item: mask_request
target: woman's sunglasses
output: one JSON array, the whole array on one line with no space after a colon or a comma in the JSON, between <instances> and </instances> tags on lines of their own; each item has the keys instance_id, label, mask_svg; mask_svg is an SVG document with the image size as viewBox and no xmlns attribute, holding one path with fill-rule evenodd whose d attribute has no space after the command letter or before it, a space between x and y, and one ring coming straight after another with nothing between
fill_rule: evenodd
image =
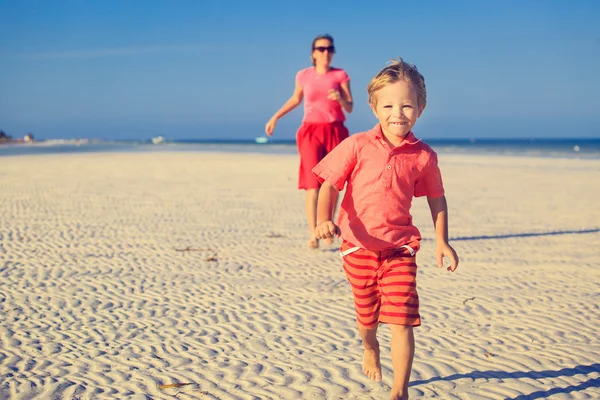
<instances>
[{"instance_id":1,"label":"woman's sunglasses","mask_svg":"<svg viewBox=\"0 0 600 400\"><path fill-rule=\"evenodd\" d=\"M312 49L318 51L322 53L326 51L326 50L330 53L335 53L335 47L333 46L327 46L329 47L322 46L318 46L320 47L315 47Z\"/></svg>"}]
</instances>

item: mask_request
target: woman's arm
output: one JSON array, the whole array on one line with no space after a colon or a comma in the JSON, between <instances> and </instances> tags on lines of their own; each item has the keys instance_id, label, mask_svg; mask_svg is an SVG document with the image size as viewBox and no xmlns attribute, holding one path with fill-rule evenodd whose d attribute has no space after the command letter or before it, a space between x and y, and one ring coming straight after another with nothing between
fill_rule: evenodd
<instances>
[{"instance_id":1,"label":"woman's arm","mask_svg":"<svg viewBox=\"0 0 600 400\"><path fill-rule=\"evenodd\" d=\"M338 101L342 107L347 113L351 113L353 109L353 104L351 92L349 84L349 81L341 83L339 91L335 89L331 89L328 94L328 99L331 100Z\"/></svg>"},{"instance_id":2,"label":"woman's arm","mask_svg":"<svg viewBox=\"0 0 600 400\"><path fill-rule=\"evenodd\" d=\"M279 119L294 109L302 102L303 96L303 89L298 80L296 80L294 93L290 98L271 118L267 123L265 127L265 131L267 135L272 136L277 120Z\"/></svg>"},{"instance_id":3,"label":"woman's arm","mask_svg":"<svg viewBox=\"0 0 600 400\"><path fill-rule=\"evenodd\" d=\"M341 91L342 97L341 95L340 103L344 109L347 113L352 113L353 109L353 101L350 86L350 81L348 81L341 84Z\"/></svg>"}]
</instances>

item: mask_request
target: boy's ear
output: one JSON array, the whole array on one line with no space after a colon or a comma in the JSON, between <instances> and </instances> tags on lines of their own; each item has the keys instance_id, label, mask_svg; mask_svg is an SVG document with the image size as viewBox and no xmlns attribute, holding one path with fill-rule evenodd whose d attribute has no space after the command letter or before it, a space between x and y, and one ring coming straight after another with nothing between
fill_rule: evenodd
<instances>
[{"instance_id":1,"label":"boy's ear","mask_svg":"<svg viewBox=\"0 0 600 400\"><path fill-rule=\"evenodd\" d=\"M426 105L423 105L420 109L419 113L417 118L421 118L419 117L421 116L423 112L426 107Z\"/></svg>"},{"instance_id":2,"label":"boy's ear","mask_svg":"<svg viewBox=\"0 0 600 400\"><path fill-rule=\"evenodd\" d=\"M369 103L369 105L371 109L377 118L376 107L373 103Z\"/></svg>"}]
</instances>

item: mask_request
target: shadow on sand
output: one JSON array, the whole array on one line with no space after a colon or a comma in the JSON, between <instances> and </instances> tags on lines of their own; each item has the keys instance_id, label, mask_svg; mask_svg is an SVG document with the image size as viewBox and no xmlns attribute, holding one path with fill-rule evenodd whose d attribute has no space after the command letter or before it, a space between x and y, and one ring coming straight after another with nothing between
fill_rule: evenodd
<instances>
[{"instance_id":1,"label":"shadow on sand","mask_svg":"<svg viewBox=\"0 0 600 400\"><path fill-rule=\"evenodd\" d=\"M410 387L427 384L438 381L445 381L456 380L465 378L474 380L481 379L518 379L525 378L534 379L555 378L578 375L587 375L595 372L600 374L600 363L596 363L589 365L582 365L572 368L566 368L559 370L552 370L521 372L489 371L475 371L464 374L456 374L444 377L436 377L424 380L411 381ZM578 384L565 387L557 387L546 390L534 392L526 395L525 394L512 398L508 398L505 400L525 400L544 399L552 395L580 391L590 388L600 388L600 377L593 378Z\"/></svg>"},{"instance_id":2,"label":"shadow on sand","mask_svg":"<svg viewBox=\"0 0 600 400\"><path fill-rule=\"evenodd\" d=\"M449 238L451 242L456 241L472 241L479 240L502 239L525 237L530 237L553 236L560 235L583 234L597 233L600 232L600 228L593 228L595 229L572 230L559 231L543 232L538 232L516 233L512 234L492 235L471 236L453 237ZM430 241L434 239L422 239L426 241Z\"/></svg>"}]
</instances>

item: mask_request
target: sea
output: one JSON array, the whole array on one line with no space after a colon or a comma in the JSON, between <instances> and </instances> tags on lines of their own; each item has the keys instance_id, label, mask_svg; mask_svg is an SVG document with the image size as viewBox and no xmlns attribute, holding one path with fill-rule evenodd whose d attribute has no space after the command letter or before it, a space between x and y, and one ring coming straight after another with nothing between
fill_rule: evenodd
<instances>
[{"instance_id":1,"label":"sea","mask_svg":"<svg viewBox=\"0 0 600 400\"><path fill-rule=\"evenodd\" d=\"M0 157L11 156L54 154L110 152L111 153L134 152L228 152L278 154L297 154L295 140L288 140L259 138L250 140L182 140L166 141L155 145L150 141L111 141L89 140L46 140L27 144L23 143L0 144ZM560 139L537 138L511 139L428 139L424 140L439 154L473 154L495 156L512 156L566 158L600 159L600 138Z\"/></svg>"}]
</instances>

